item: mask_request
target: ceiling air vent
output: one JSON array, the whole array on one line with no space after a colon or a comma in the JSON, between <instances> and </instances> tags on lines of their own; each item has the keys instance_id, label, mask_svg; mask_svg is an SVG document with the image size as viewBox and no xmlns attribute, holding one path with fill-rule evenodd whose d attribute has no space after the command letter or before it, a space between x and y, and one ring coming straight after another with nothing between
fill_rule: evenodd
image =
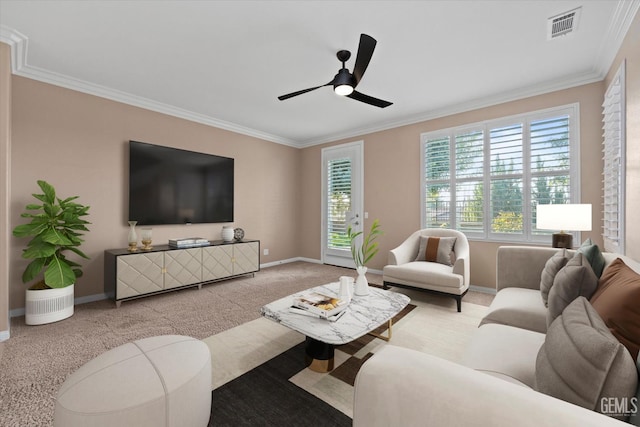
<instances>
[{"instance_id":1,"label":"ceiling air vent","mask_svg":"<svg viewBox=\"0 0 640 427\"><path fill-rule=\"evenodd\" d=\"M577 30L581 8L577 8L572 10L555 16L548 19L547 32L547 39L551 40L570 33Z\"/></svg>"}]
</instances>

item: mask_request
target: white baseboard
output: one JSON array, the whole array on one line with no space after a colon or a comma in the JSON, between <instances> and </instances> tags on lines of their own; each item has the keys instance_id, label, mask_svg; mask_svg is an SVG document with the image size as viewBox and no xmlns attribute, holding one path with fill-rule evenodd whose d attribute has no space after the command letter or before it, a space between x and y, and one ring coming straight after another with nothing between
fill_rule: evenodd
<instances>
[{"instance_id":1,"label":"white baseboard","mask_svg":"<svg viewBox=\"0 0 640 427\"><path fill-rule=\"evenodd\" d=\"M296 262L300 261L318 264L322 264L321 260L312 259L310 258L300 257L296 257L294 258L280 260L268 263L260 264L260 268L267 268L284 264Z\"/></svg>"},{"instance_id":2,"label":"white baseboard","mask_svg":"<svg viewBox=\"0 0 640 427\"><path fill-rule=\"evenodd\" d=\"M108 299L108 295L105 293L97 294L86 296L74 298L74 305L77 305L97 301ZM25 307L16 309L10 310L9 315L10 318L24 316L25 314Z\"/></svg>"},{"instance_id":3,"label":"white baseboard","mask_svg":"<svg viewBox=\"0 0 640 427\"><path fill-rule=\"evenodd\" d=\"M6 330L7 331L0 331L0 342L8 340L10 337L10 331Z\"/></svg>"}]
</instances>

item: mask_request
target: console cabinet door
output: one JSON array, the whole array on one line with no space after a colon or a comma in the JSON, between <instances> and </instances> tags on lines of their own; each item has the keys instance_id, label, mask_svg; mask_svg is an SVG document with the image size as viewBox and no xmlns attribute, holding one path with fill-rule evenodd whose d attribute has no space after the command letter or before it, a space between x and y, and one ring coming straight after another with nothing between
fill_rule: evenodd
<instances>
[{"instance_id":1,"label":"console cabinet door","mask_svg":"<svg viewBox=\"0 0 640 427\"><path fill-rule=\"evenodd\" d=\"M164 252L165 258L165 266L164 289L168 289L202 282L202 248L192 248L188 249L175 250Z\"/></svg>"},{"instance_id":2,"label":"console cabinet door","mask_svg":"<svg viewBox=\"0 0 640 427\"><path fill-rule=\"evenodd\" d=\"M248 242L246 243L238 243L233 245L234 251L233 274L236 275L258 271L259 267L259 242Z\"/></svg>"},{"instance_id":3,"label":"console cabinet door","mask_svg":"<svg viewBox=\"0 0 640 427\"><path fill-rule=\"evenodd\" d=\"M151 253L144 253L118 256L116 266L116 299L126 298L163 290L164 286L163 274L164 256L163 252L153 252Z\"/></svg>"},{"instance_id":4,"label":"console cabinet door","mask_svg":"<svg viewBox=\"0 0 640 427\"><path fill-rule=\"evenodd\" d=\"M201 248L203 252L202 257L202 281L210 281L228 277L233 275L233 265L232 261L233 257L233 245L225 245L221 246L213 246Z\"/></svg>"}]
</instances>

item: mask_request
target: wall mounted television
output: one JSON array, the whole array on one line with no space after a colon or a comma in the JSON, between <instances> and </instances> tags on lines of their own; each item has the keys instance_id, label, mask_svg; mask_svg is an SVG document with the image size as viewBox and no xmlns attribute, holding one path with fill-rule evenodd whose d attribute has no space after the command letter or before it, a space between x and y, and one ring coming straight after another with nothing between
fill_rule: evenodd
<instances>
[{"instance_id":1,"label":"wall mounted television","mask_svg":"<svg viewBox=\"0 0 640 427\"><path fill-rule=\"evenodd\" d=\"M234 222L234 159L230 158L133 141L129 141L129 205L128 220L137 221L139 225L155 225Z\"/></svg>"}]
</instances>

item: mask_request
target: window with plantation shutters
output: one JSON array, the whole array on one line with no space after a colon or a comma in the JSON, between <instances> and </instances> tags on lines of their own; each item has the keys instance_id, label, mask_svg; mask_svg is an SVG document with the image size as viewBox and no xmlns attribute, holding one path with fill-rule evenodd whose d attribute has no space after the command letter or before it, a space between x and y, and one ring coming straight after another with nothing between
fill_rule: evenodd
<instances>
[{"instance_id":1,"label":"window with plantation shutters","mask_svg":"<svg viewBox=\"0 0 640 427\"><path fill-rule=\"evenodd\" d=\"M536 212L538 203L578 203L578 164L577 113L578 105L573 105L499 119L471 125L423 134L421 144L423 178L422 183L422 227L442 227L453 228L463 232L470 238L500 241L547 242L552 231L536 229Z\"/></svg>"},{"instance_id":2,"label":"window with plantation shutters","mask_svg":"<svg viewBox=\"0 0 640 427\"><path fill-rule=\"evenodd\" d=\"M331 249L341 249L350 248L350 242L347 236L347 212L351 210L351 190L352 164L350 158L343 158L341 159L329 160L327 164L327 187L328 191L327 206L328 247Z\"/></svg>"},{"instance_id":3,"label":"window with plantation shutters","mask_svg":"<svg viewBox=\"0 0 640 427\"><path fill-rule=\"evenodd\" d=\"M605 250L610 252L625 253L624 240L624 206L625 182L625 62L623 62L607 89L602 107L603 111L603 160L604 164L603 175L603 237Z\"/></svg>"}]
</instances>

